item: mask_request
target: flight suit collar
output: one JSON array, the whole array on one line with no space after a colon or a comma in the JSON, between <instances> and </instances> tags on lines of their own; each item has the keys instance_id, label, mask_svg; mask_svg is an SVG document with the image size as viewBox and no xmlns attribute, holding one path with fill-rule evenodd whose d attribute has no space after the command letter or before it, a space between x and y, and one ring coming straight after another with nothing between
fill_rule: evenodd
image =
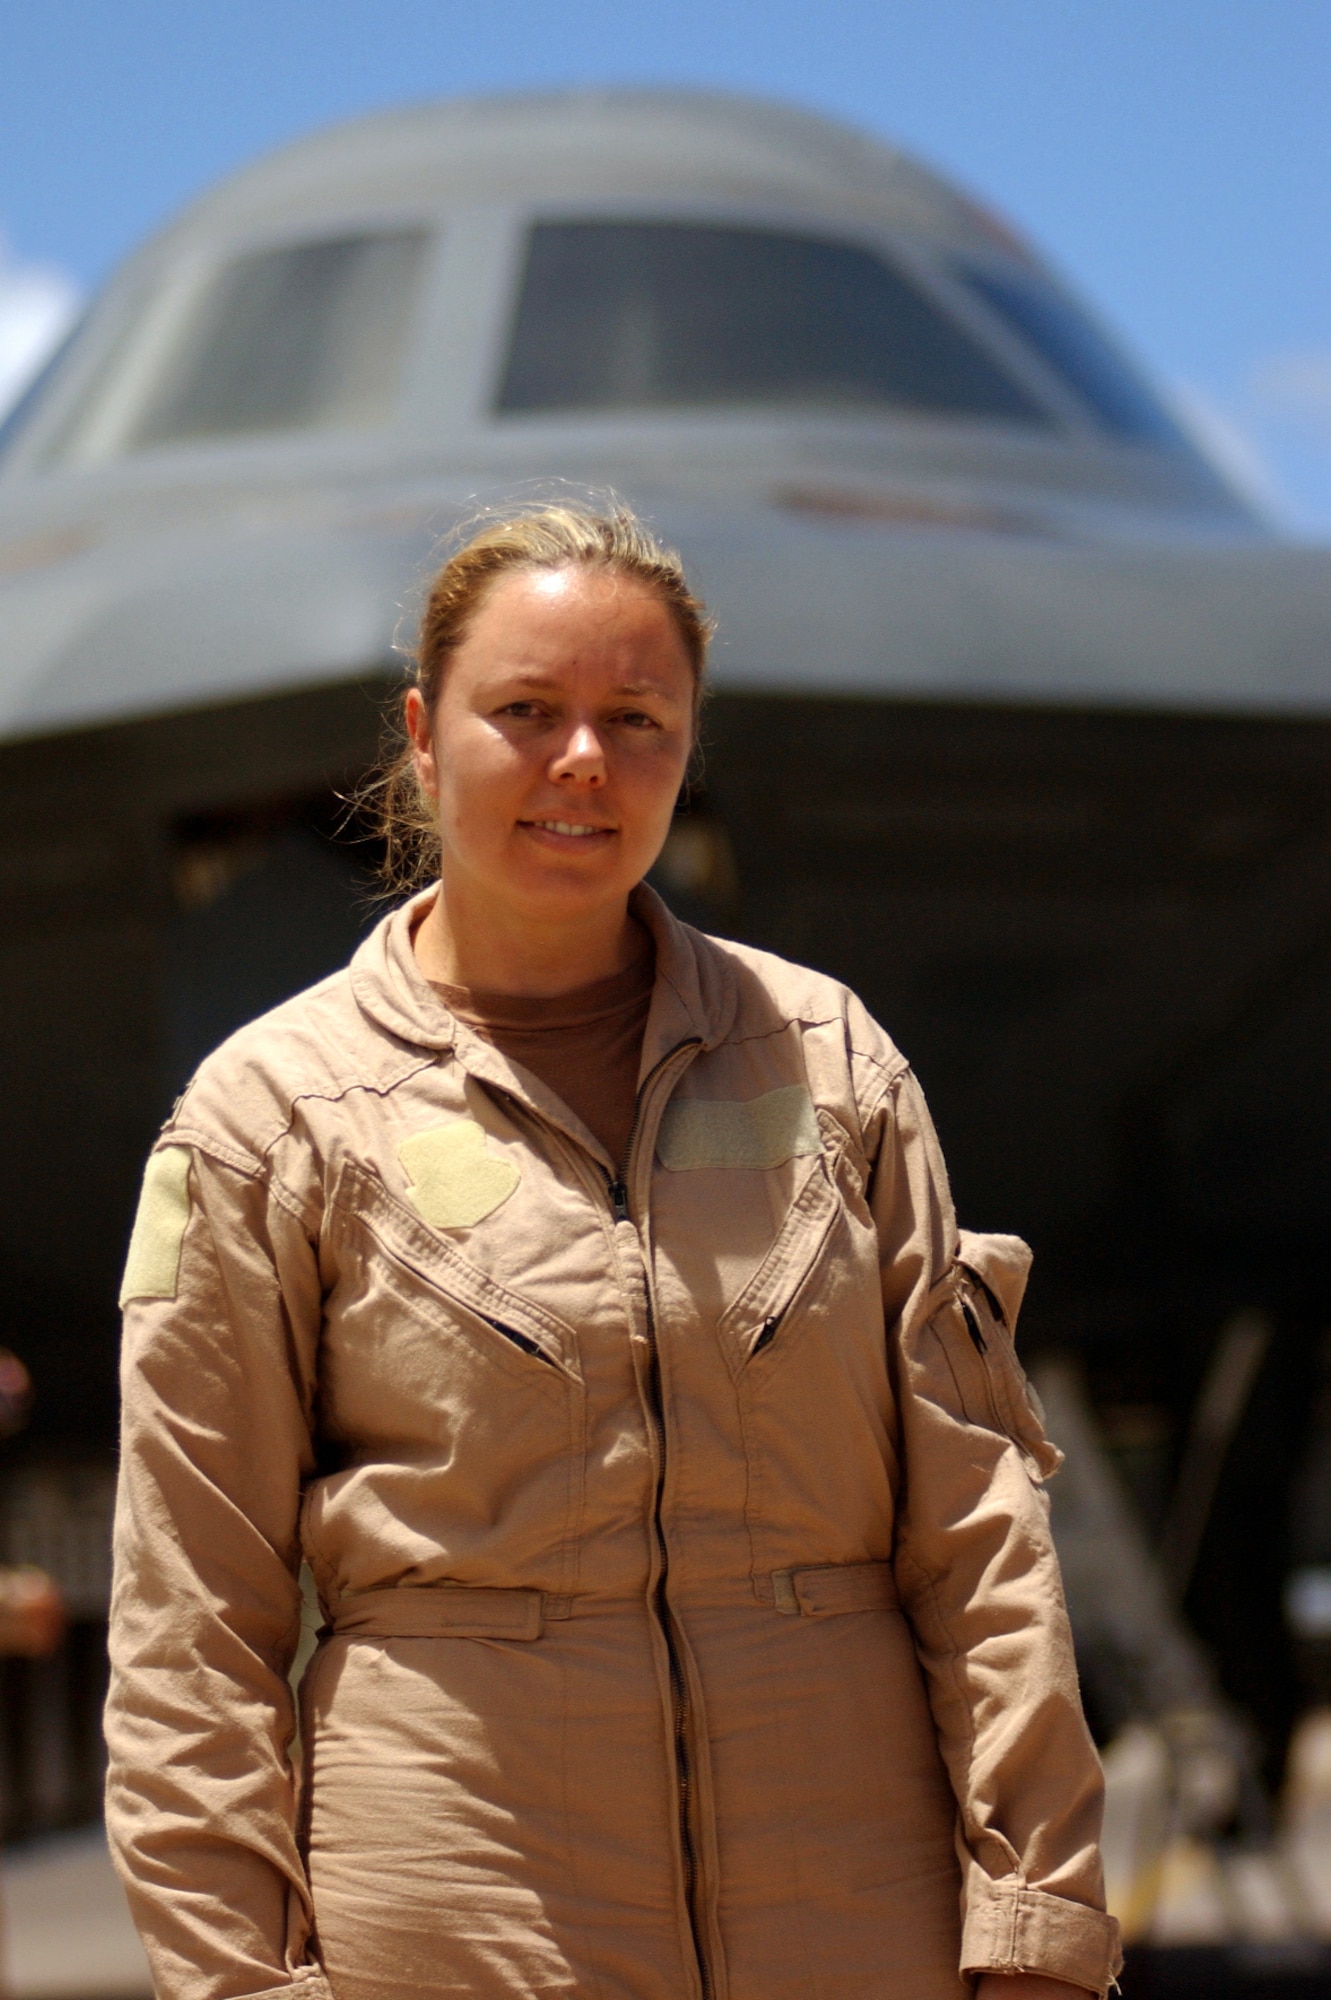
<instances>
[{"instance_id":1,"label":"flight suit collar","mask_svg":"<svg viewBox=\"0 0 1331 2000\"><path fill-rule=\"evenodd\" d=\"M526 1098L548 1118L558 1107L564 1114L551 1122L567 1124L569 1115L553 1094L454 1017L416 963L411 934L438 891L434 884L388 914L357 950L351 965L351 986L361 1010L375 1025L398 1040L425 1049L452 1052L470 1072ZM700 933L676 919L658 895L643 882L634 890L629 907L654 936L656 976L644 1039L640 1080L683 1043L696 1042L704 1049L715 1047L730 1030L738 1003L734 973L729 960Z\"/></svg>"}]
</instances>

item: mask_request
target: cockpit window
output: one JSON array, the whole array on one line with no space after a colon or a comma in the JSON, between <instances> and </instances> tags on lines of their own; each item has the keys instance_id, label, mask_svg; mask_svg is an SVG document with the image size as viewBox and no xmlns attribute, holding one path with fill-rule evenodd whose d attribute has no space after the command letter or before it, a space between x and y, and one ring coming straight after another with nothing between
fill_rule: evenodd
<instances>
[{"instance_id":1,"label":"cockpit window","mask_svg":"<svg viewBox=\"0 0 1331 2000\"><path fill-rule=\"evenodd\" d=\"M510 353L498 400L502 412L617 411L726 405L831 410L877 406L1036 423L1049 422L1048 414L908 279L872 252L846 242L749 227L665 223L571 222L538 224L532 231Z\"/></svg>"},{"instance_id":2,"label":"cockpit window","mask_svg":"<svg viewBox=\"0 0 1331 2000\"><path fill-rule=\"evenodd\" d=\"M319 241L251 254L223 270L203 300L176 358L130 435L135 445L285 428L375 423L390 413L424 237L415 232Z\"/></svg>"},{"instance_id":3,"label":"cockpit window","mask_svg":"<svg viewBox=\"0 0 1331 2000\"><path fill-rule=\"evenodd\" d=\"M1186 444L1177 426L1153 393L1100 330L1065 294L1036 274L963 263L958 270L965 283L1007 322L1079 395L1105 430L1128 439L1177 448Z\"/></svg>"},{"instance_id":4,"label":"cockpit window","mask_svg":"<svg viewBox=\"0 0 1331 2000\"><path fill-rule=\"evenodd\" d=\"M416 230L325 239L251 252L225 265L206 281L165 329L149 304L98 368L45 454L50 459L91 460L172 444L293 430L376 424L392 413L427 237Z\"/></svg>"}]
</instances>

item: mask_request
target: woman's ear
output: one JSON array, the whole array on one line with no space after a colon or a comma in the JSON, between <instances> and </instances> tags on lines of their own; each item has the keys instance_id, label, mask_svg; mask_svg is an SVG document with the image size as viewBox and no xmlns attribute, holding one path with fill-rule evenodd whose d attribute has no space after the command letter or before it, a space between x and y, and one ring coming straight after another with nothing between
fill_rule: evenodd
<instances>
[{"instance_id":1,"label":"woman's ear","mask_svg":"<svg viewBox=\"0 0 1331 2000\"><path fill-rule=\"evenodd\" d=\"M423 791L433 800L438 796L438 772L430 716L420 688L412 687L407 691L404 701L403 716L417 779Z\"/></svg>"}]
</instances>

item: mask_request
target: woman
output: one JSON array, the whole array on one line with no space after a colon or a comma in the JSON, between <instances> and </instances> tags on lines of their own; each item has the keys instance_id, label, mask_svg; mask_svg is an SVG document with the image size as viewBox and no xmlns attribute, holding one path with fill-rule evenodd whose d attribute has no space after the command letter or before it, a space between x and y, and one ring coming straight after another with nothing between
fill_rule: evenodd
<instances>
[{"instance_id":1,"label":"woman","mask_svg":"<svg viewBox=\"0 0 1331 2000\"><path fill-rule=\"evenodd\" d=\"M597 2000L1064 2000L1106 1990L1118 1963L1096 1855L1100 1795L1038 1482L1058 1461L1029 1404L1010 1338L1029 1255L1013 1238L958 1237L934 1132L906 1063L850 993L825 977L688 929L642 883L665 838L695 738L708 626L677 562L628 514L553 507L484 526L434 581L404 712L410 748L387 786L389 833L439 880L390 914L343 972L242 1031L200 1068L151 1156L126 1274L125 1421L109 1713L109 1826L163 2000L593 1997ZM327 1623L301 1687L303 1770L295 1782L288 1683L305 1558Z\"/></svg>"}]
</instances>

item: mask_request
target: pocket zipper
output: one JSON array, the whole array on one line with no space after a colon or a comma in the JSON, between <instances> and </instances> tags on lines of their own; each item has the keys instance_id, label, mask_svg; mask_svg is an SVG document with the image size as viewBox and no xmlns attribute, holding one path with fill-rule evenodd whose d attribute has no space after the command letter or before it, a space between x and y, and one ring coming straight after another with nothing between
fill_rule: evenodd
<instances>
[{"instance_id":1,"label":"pocket zipper","mask_svg":"<svg viewBox=\"0 0 1331 2000\"><path fill-rule=\"evenodd\" d=\"M750 1359L772 1343L784 1314L778 1312L764 1320L750 1349Z\"/></svg>"},{"instance_id":2,"label":"pocket zipper","mask_svg":"<svg viewBox=\"0 0 1331 2000\"><path fill-rule=\"evenodd\" d=\"M555 1365L550 1357L542 1347L528 1336L492 1318L482 1315L486 1323L525 1353L541 1360L551 1366Z\"/></svg>"},{"instance_id":3,"label":"pocket zipper","mask_svg":"<svg viewBox=\"0 0 1331 2000\"><path fill-rule=\"evenodd\" d=\"M779 1309L762 1319L738 1365L745 1366L772 1344L781 1326L800 1300L819 1265L837 1213L838 1198L829 1178L825 1160L820 1158L815 1164L816 1173L821 1175L822 1190L829 1196L825 1211L820 1218L815 1212L815 1233L806 1255L796 1269L792 1283L787 1270L787 1285ZM787 1234L811 1191L806 1182L776 1240L788 1257ZM733 1306L722 1317L720 1324L724 1329L733 1326L737 1308ZM736 1334L728 1332L727 1337L733 1339Z\"/></svg>"},{"instance_id":4,"label":"pocket zipper","mask_svg":"<svg viewBox=\"0 0 1331 2000\"><path fill-rule=\"evenodd\" d=\"M985 1387L985 1395L996 1431L1010 1440L1020 1451L1025 1449L1010 1417L1005 1416L997 1376L997 1368L989 1356L989 1349L977 1315L969 1300L959 1294L957 1299L971 1342L980 1358ZM988 1300L992 1302L992 1295L987 1287L977 1278ZM1001 1326L1003 1322L996 1316L996 1323Z\"/></svg>"}]
</instances>

